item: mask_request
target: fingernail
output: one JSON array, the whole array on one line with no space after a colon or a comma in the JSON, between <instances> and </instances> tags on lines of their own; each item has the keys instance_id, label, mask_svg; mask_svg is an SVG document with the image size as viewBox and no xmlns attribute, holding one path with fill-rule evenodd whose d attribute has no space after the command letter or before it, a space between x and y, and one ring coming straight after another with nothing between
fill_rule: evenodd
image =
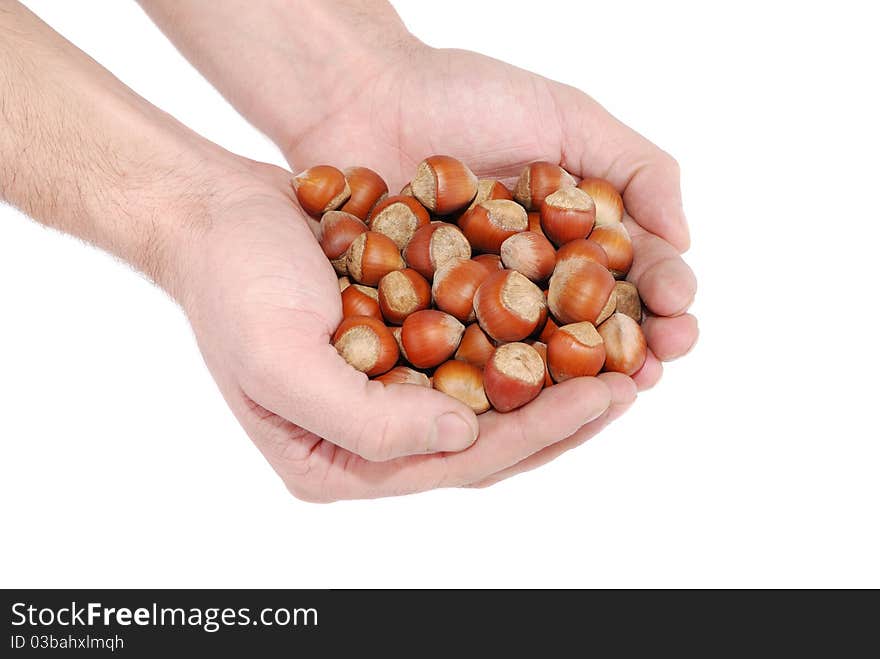
<instances>
[{"instance_id":1,"label":"fingernail","mask_svg":"<svg viewBox=\"0 0 880 659\"><path fill-rule=\"evenodd\" d=\"M451 412L441 415L436 419L428 448L428 451L460 451L473 444L477 435L470 423L456 413Z\"/></svg>"}]
</instances>

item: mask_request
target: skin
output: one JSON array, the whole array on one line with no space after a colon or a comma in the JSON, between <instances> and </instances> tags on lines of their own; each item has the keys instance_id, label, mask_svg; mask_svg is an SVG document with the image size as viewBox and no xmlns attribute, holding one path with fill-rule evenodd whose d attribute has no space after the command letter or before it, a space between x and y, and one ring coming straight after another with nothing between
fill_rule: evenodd
<instances>
[{"instance_id":1,"label":"skin","mask_svg":"<svg viewBox=\"0 0 880 659\"><path fill-rule=\"evenodd\" d=\"M0 196L42 222L82 237L122 257L166 289L187 313L208 367L239 421L294 495L311 502L398 495L440 487L488 485L544 463L596 434L634 402L637 389L655 385L665 361L686 353L696 340L696 322L685 313L697 289L693 274L679 256L690 240L681 207L677 167L670 157L615 120L583 93L474 53L430 49L409 35L388 4L374 1L225 3L145 1L141 4L192 61L254 123L280 145L294 170L322 162L366 165L384 174L396 190L427 153L452 153L468 162L480 176L513 177L530 160L559 162L575 174L607 177L624 193L636 254L630 279L638 285L652 314L645 328L650 347L648 363L633 379L616 374L572 380L547 390L526 407L504 416L490 412L477 418L461 403L426 388L372 383L342 361L328 342L342 315L336 277L313 237L314 225L290 196L289 172L232 155L196 135L145 102L15 2L0 1L0 71L7 128L0 136ZM483 115L476 92L493 94L499 104L490 115ZM56 72L76 94L60 95L46 70ZM502 129L492 120L501 111L509 120Z\"/></svg>"}]
</instances>

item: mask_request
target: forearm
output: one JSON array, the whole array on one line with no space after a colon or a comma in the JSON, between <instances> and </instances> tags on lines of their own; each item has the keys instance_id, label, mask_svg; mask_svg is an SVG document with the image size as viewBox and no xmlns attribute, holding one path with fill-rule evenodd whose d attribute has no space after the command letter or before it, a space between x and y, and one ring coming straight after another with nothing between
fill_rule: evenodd
<instances>
[{"instance_id":1,"label":"forearm","mask_svg":"<svg viewBox=\"0 0 880 659\"><path fill-rule=\"evenodd\" d=\"M242 114L286 151L298 134L321 121L384 66L418 43L409 33L391 5L385 0L337 0L317 2L310 0L228 0L218 3L207 0L138 0L142 7L181 51ZM290 117L297 117L296 125L291 125Z\"/></svg>"},{"instance_id":2,"label":"forearm","mask_svg":"<svg viewBox=\"0 0 880 659\"><path fill-rule=\"evenodd\" d=\"M40 222L87 240L131 263L174 293L175 276L168 253L179 250L205 215L200 208L209 195L210 170L226 153L195 135L142 99L17 2L1 1L0 12L0 199L16 206Z\"/></svg>"}]
</instances>

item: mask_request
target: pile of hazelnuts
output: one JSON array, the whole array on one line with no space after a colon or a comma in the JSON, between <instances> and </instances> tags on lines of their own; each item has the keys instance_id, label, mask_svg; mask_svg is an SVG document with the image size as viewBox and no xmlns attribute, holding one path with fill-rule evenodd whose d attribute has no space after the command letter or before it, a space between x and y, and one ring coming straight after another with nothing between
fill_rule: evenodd
<instances>
[{"instance_id":1,"label":"pile of hazelnuts","mask_svg":"<svg viewBox=\"0 0 880 659\"><path fill-rule=\"evenodd\" d=\"M633 261L632 243L622 220L625 206L616 189L606 180L590 178L579 181L558 165L542 161L525 166L512 192L499 181L478 179L463 161L437 154L419 163L414 179L397 195L389 196L385 180L366 167L343 170L321 164L296 175L291 183L303 209L320 220L320 245L339 276L343 318L331 341L349 365L386 385L405 384L432 387L463 402L479 414L493 408L503 413L534 400L543 388L578 376L593 376L604 370L633 375L646 360L646 341L641 328L642 304L636 286L624 280Z\"/></svg>"}]
</instances>

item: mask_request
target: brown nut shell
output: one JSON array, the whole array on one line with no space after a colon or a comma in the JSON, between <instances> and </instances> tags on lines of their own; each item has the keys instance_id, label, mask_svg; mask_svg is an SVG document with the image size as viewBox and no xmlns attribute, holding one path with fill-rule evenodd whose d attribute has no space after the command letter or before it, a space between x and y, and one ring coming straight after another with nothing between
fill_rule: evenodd
<instances>
[{"instance_id":1,"label":"brown nut shell","mask_svg":"<svg viewBox=\"0 0 880 659\"><path fill-rule=\"evenodd\" d=\"M446 262L435 271L431 290L434 302L437 308L453 316L463 323L473 321L475 317L473 302L476 292L482 283L488 278L490 273L485 266L470 259L457 258Z\"/></svg>"},{"instance_id":2,"label":"brown nut shell","mask_svg":"<svg viewBox=\"0 0 880 659\"><path fill-rule=\"evenodd\" d=\"M366 219L372 207L389 192L387 184L381 176L371 169L364 167L350 167L343 171L350 190L350 197L340 209L353 215L362 220Z\"/></svg>"},{"instance_id":3,"label":"brown nut shell","mask_svg":"<svg viewBox=\"0 0 880 659\"><path fill-rule=\"evenodd\" d=\"M622 223L616 223L595 227L590 236L589 240L598 244L605 250L609 261L608 267L616 278L624 278L629 271L633 261L633 245L627 230Z\"/></svg>"},{"instance_id":4,"label":"brown nut shell","mask_svg":"<svg viewBox=\"0 0 880 659\"><path fill-rule=\"evenodd\" d=\"M639 324L628 316L622 313L615 313L608 319L598 326L597 330L604 342L606 354L604 366L604 370L622 373L629 376L633 375L644 365L647 355L647 346L645 337Z\"/></svg>"},{"instance_id":5,"label":"brown nut shell","mask_svg":"<svg viewBox=\"0 0 880 659\"><path fill-rule=\"evenodd\" d=\"M478 289L474 299L474 306L476 317L484 331L496 341L510 342L524 340L537 329L546 312L546 303L542 291L532 282L518 272L510 270L504 270L491 274Z\"/></svg>"},{"instance_id":6,"label":"brown nut shell","mask_svg":"<svg viewBox=\"0 0 880 659\"><path fill-rule=\"evenodd\" d=\"M486 253L499 253L501 244L509 237L528 228L528 218L525 210L514 201L502 199L485 201L477 204L460 218L458 224L474 250Z\"/></svg>"},{"instance_id":7,"label":"brown nut shell","mask_svg":"<svg viewBox=\"0 0 880 659\"><path fill-rule=\"evenodd\" d=\"M556 254L557 264L568 262L570 266L573 263L588 261L592 261L599 264L608 270L608 257L604 249L597 243L587 240L579 239L567 243L558 249Z\"/></svg>"},{"instance_id":8,"label":"brown nut shell","mask_svg":"<svg viewBox=\"0 0 880 659\"><path fill-rule=\"evenodd\" d=\"M386 373L376 377L374 379L386 385L395 384L410 384L430 388L431 384L430 380L426 374L406 366L396 366Z\"/></svg>"},{"instance_id":9,"label":"brown nut shell","mask_svg":"<svg viewBox=\"0 0 880 659\"><path fill-rule=\"evenodd\" d=\"M382 316L389 323L396 325L402 324L407 316L421 310L428 309L431 304L431 288L427 281L413 269L405 269L388 273L379 281L377 297Z\"/></svg>"},{"instance_id":10,"label":"brown nut shell","mask_svg":"<svg viewBox=\"0 0 880 659\"><path fill-rule=\"evenodd\" d=\"M378 300L378 293L374 288L356 284L347 286L341 293L342 307L343 317L362 316L369 316L377 319L381 321L382 317Z\"/></svg>"},{"instance_id":11,"label":"brown nut shell","mask_svg":"<svg viewBox=\"0 0 880 659\"><path fill-rule=\"evenodd\" d=\"M567 324L585 321L595 323L607 306L614 290L614 279L610 272L597 263L589 261L579 262L559 261L550 281L547 301L551 312L556 320L563 324Z\"/></svg>"},{"instance_id":12,"label":"brown nut shell","mask_svg":"<svg viewBox=\"0 0 880 659\"><path fill-rule=\"evenodd\" d=\"M476 415L490 410L490 404L485 392L483 381L483 374L481 369L469 363L462 361L451 360L443 363L435 370L432 380L433 388L455 398L471 408Z\"/></svg>"},{"instance_id":13,"label":"brown nut shell","mask_svg":"<svg viewBox=\"0 0 880 659\"><path fill-rule=\"evenodd\" d=\"M565 187L546 196L540 206L541 225L545 234L555 245L560 246L575 240L587 238L594 226L596 209L593 201L588 194L575 187Z\"/></svg>"},{"instance_id":14,"label":"brown nut shell","mask_svg":"<svg viewBox=\"0 0 880 659\"><path fill-rule=\"evenodd\" d=\"M346 253L349 247L356 237L368 230L367 226L356 217L348 213L339 211L329 211L322 216L319 227L320 239L320 246L338 274L343 275L347 274Z\"/></svg>"},{"instance_id":15,"label":"brown nut shell","mask_svg":"<svg viewBox=\"0 0 880 659\"><path fill-rule=\"evenodd\" d=\"M548 367L547 358L547 346L543 342L537 341L532 341L528 343L538 352L542 359L545 367L544 388L552 386L555 384Z\"/></svg>"},{"instance_id":16,"label":"brown nut shell","mask_svg":"<svg viewBox=\"0 0 880 659\"><path fill-rule=\"evenodd\" d=\"M370 286L377 286L382 277L392 271L405 269L405 264L395 243L385 235L369 231L358 235L351 244L346 255L346 270L351 279L359 283Z\"/></svg>"},{"instance_id":17,"label":"brown nut shell","mask_svg":"<svg viewBox=\"0 0 880 659\"><path fill-rule=\"evenodd\" d=\"M416 368L432 368L449 359L457 349L465 327L451 315L435 310L424 310L413 313L405 319L402 326L401 341L407 360Z\"/></svg>"},{"instance_id":18,"label":"brown nut shell","mask_svg":"<svg viewBox=\"0 0 880 659\"><path fill-rule=\"evenodd\" d=\"M399 349L390 331L380 320L366 316L355 316L343 319L333 337L333 345L342 357L353 367L371 377L387 372L395 365L399 356Z\"/></svg>"},{"instance_id":19,"label":"brown nut shell","mask_svg":"<svg viewBox=\"0 0 880 659\"><path fill-rule=\"evenodd\" d=\"M622 221L624 210L623 200L618 192L611 183L603 179L595 178L585 178L576 186L592 197L596 207L596 217L595 222L596 226L618 223Z\"/></svg>"},{"instance_id":20,"label":"brown nut shell","mask_svg":"<svg viewBox=\"0 0 880 659\"><path fill-rule=\"evenodd\" d=\"M471 170L461 161L450 156L436 155L426 159L419 164L411 185L413 196L421 202L431 212L441 216L448 215L466 207L474 198L477 192L478 180Z\"/></svg>"},{"instance_id":21,"label":"brown nut shell","mask_svg":"<svg viewBox=\"0 0 880 659\"><path fill-rule=\"evenodd\" d=\"M483 376L486 394L493 407L500 412L507 412L522 406L534 399L540 392L544 385L545 377L545 366L540 354L531 346L524 343L515 342L505 344L498 347L486 365Z\"/></svg>"},{"instance_id":22,"label":"brown nut shell","mask_svg":"<svg viewBox=\"0 0 880 659\"><path fill-rule=\"evenodd\" d=\"M555 382L561 382L575 377L594 376L599 373L604 364L606 355L602 338L592 323L583 322L561 326L551 337L547 345L547 357L548 367Z\"/></svg>"},{"instance_id":23,"label":"brown nut shell","mask_svg":"<svg viewBox=\"0 0 880 659\"><path fill-rule=\"evenodd\" d=\"M495 348L494 344L476 322L467 326L465 330L455 355L455 359L468 362L480 368L484 367L488 360L494 352Z\"/></svg>"},{"instance_id":24,"label":"brown nut shell","mask_svg":"<svg viewBox=\"0 0 880 659\"><path fill-rule=\"evenodd\" d=\"M308 169L294 176L291 181L297 199L304 210L310 215L319 216L325 212L338 209L350 196L350 189L344 174L337 168L327 165L319 165Z\"/></svg>"},{"instance_id":25,"label":"brown nut shell","mask_svg":"<svg viewBox=\"0 0 880 659\"><path fill-rule=\"evenodd\" d=\"M507 269L516 270L534 282L540 282L549 278L555 268L556 260L556 251L548 239L541 234L525 231L511 236L502 243L500 250L502 263Z\"/></svg>"},{"instance_id":26,"label":"brown nut shell","mask_svg":"<svg viewBox=\"0 0 880 659\"><path fill-rule=\"evenodd\" d=\"M636 286L632 283L628 281L617 281L615 285L616 311L627 315L638 323L642 322L642 302Z\"/></svg>"},{"instance_id":27,"label":"brown nut shell","mask_svg":"<svg viewBox=\"0 0 880 659\"><path fill-rule=\"evenodd\" d=\"M513 192L514 199L529 211L538 211L545 197L561 188L574 186L576 182L574 178L562 168L555 164L547 162L534 162L524 168L520 175Z\"/></svg>"},{"instance_id":28,"label":"brown nut shell","mask_svg":"<svg viewBox=\"0 0 880 659\"><path fill-rule=\"evenodd\" d=\"M393 240L400 250L404 250L417 230L422 227L430 224L430 217L427 211L417 200L410 196L397 195L380 200L372 209L368 218L369 229L385 235Z\"/></svg>"},{"instance_id":29,"label":"brown nut shell","mask_svg":"<svg viewBox=\"0 0 880 659\"><path fill-rule=\"evenodd\" d=\"M407 265L418 272L429 281L433 279L434 273L438 267L455 258L471 258L471 247L467 240L457 226L436 221L416 231L406 248L404 254Z\"/></svg>"}]
</instances>

